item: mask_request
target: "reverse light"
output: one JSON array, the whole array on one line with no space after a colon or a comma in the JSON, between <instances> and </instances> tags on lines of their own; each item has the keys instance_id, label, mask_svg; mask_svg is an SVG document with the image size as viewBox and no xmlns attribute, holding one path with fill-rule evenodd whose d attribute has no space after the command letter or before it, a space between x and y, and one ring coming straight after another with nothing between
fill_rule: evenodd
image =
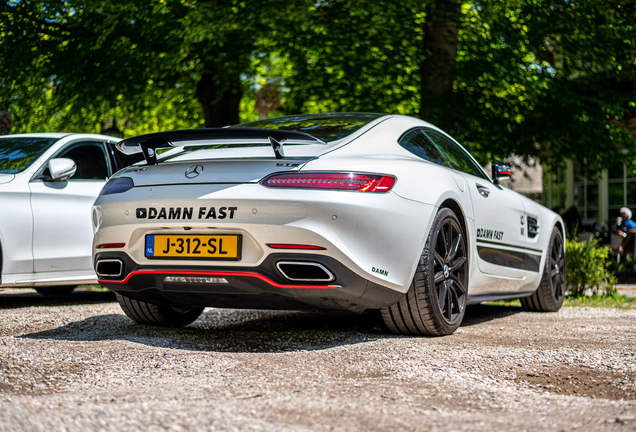
<instances>
[{"instance_id":1,"label":"reverse light","mask_svg":"<svg viewBox=\"0 0 636 432\"><path fill-rule=\"evenodd\" d=\"M387 192L393 187L396 179L392 176L373 174L321 172L306 172L302 173L285 173L272 175L259 182L264 186L272 188L320 189L325 190L335 190L382 193Z\"/></svg>"},{"instance_id":2,"label":"reverse light","mask_svg":"<svg viewBox=\"0 0 636 432\"><path fill-rule=\"evenodd\" d=\"M132 179L128 177L120 177L118 178L114 178L109 180L104 187L100 195L104 195L120 193L126 192L130 189L134 188L134 184Z\"/></svg>"}]
</instances>

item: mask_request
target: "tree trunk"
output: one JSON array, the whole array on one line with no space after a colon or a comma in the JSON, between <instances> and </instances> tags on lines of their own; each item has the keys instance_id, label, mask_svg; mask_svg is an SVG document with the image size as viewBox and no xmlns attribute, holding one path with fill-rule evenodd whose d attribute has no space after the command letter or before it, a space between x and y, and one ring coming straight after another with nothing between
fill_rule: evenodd
<instances>
[{"instance_id":1,"label":"tree trunk","mask_svg":"<svg viewBox=\"0 0 636 432\"><path fill-rule=\"evenodd\" d=\"M10 113L5 111L0 111L0 135L6 135L10 134L12 127L12 117Z\"/></svg>"},{"instance_id":2,"label":"tree trunk","mask_svg":"<svg viewBox=\"0 0 636 432\"><path fill-rule=\"evenodd\" d=\"M457 55L458 36L461 14L461 2L457 0L440 0L433 4L427 15L424 31L424 59L420 65L421 92L420 117L425 120L435 123L443 129L448 130L452 127L452 114L444 109L448 102L453 96L454 69Z\"/></svg>"},{"instance_id":3,"label":"tree trunk","mask_svg":"<svg viewBox=\"0 0 636 432\"><path fill-rule=\"evenodd\" d=\"M222 65L216 64L213 68L218 73L204 73L197 84L196 95L203 108L206 127L220 127L240 123L239 113L240 103L243 93L240 79L238 76L229 78L222 73Z\"/></svg>"}]
</instances>

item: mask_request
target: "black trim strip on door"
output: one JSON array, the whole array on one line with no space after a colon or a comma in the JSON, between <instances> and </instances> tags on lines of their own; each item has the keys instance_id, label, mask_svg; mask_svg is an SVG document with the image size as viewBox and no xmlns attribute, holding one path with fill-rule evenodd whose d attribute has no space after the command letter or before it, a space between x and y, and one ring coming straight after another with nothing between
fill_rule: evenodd
<instances>
[{"instance_id":1,"label":"black trim strip on door","mask_svg":"<svg viewBox=\"0 0 636 432\"><path fill-rule=\"evenodd\" d=\"M529 248L527 247L508 244L492 241L485 240L481 239L477 239L476 242L478 243L482 243L491 244L499 246L515 248L520 249L524 249L526 250L543 254L543 251L538 249Z\"/></svg>"},{"instance_id":2,"label":"black trim strip on door","mask_svg":"<svg viewBox=\"0 0 636 432\"><path fill-rule=\"evenodd\" d=\"M481 259L489 263L507 267L535 272L539 272L541 256L514 251L505 250L491 247L477 246L478 254Z\"/></svg>"}]
</instances>

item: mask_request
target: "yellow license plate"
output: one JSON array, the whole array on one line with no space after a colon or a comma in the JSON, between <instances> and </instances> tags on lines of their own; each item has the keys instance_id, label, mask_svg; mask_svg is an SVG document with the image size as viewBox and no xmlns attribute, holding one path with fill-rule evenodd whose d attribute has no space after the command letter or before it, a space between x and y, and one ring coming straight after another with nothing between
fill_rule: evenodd
<instances>
[{"instance_id":1,"label":"yellow license plate","mask_svg":"<svg viewBox=\"0 0 636 432\"><path fill-rule=\"evenodd\" d=\"M177 258L200 259L227 260L239 260L241 251L241 235L146 235L145 257L150 258Z\"/></svg>"}]
</instances>

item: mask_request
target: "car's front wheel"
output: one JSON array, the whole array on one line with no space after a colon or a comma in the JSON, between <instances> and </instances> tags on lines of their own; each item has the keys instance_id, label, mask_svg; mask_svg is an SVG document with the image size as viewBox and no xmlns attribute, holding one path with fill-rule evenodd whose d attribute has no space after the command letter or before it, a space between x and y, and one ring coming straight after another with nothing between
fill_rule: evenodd
<instances>
[{"instance_id":1,"label":"car's front wheel","mask_svg":"<svg viewBox=\"0 0 636 432\"><path fill-rule=\"evenodd\" d=\"M468 277L467 242L460 223L453 211L447 208L442 208L437 215L430 232L413 280L407 293L398 303L390 307L381 309L382 316L386 324L393 333L436 336L452 334L460 325L464 316L467 297Z\"/></svg>"},{"instance_id":2,"label":"car's front wheel","mask_svg":"<svg viewBox=\"0 0 636 432\"><path fill-rule=\"evenodd\" d=\"M195 307L174 307L150 303L130 298L116 293L116 297L124 313L130 318L139 323L172 327L183 327L195 321L202 313L205 308Z\"/></svg>"},{"instance_id":3,"label":"car's front wheel","mask_svg":"<svg viewBox=\"0 0 636 432\"><path fill-rule=\"evenodd\" d=\"M565 250L563 236L559 228L555 227L552 232L546 258L540 286L531 296L520 298L522 308L529 311L548 312L557 312L561 307L564 300L566 288L566 263Z\"/></svg>"}]
</instances>

